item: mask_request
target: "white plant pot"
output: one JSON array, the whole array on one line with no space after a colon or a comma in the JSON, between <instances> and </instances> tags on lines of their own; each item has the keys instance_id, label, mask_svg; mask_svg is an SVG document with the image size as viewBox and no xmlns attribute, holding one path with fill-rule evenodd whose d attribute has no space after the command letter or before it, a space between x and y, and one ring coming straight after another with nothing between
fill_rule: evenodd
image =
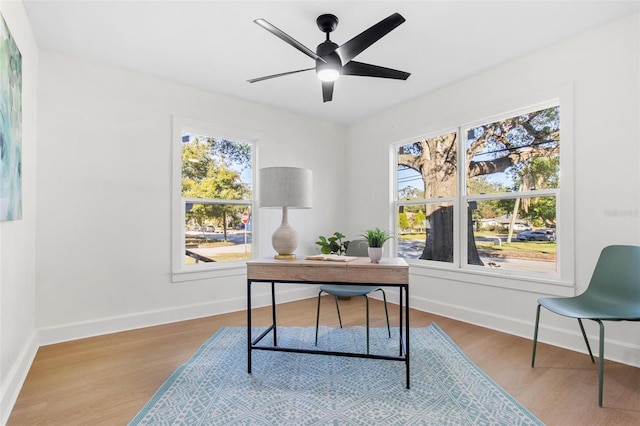
<instances>
[{"instance_id":1,"label":"white plant pot","mask_svg":"<svg viewBox=\"0 0 640 426\"><path fill-rule=\"evenodd\" d=\"M368 250L368 254L371 261L371 263L372 263L378 264L382 257L383 249L382 247L369 247Z\"/></svg>"}]
</instances>

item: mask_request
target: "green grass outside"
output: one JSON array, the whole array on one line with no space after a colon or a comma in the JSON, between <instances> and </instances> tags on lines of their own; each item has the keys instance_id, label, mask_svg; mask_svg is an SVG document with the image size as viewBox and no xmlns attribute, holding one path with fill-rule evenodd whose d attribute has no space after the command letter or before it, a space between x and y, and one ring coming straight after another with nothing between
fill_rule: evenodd
<instances>
[{"instance_id":1,"label":"green grass outside","mask_svg":"<svg viewBox=\"0 0 640 426\"><path fill-rule=\"evenodd\" d=\"M227 241L222 241L215 238L207 238L196 236L187 238L187 244L192 244L197 245L198 248L210 248L219 247L234 246L234 243ZM247 253L221 253L214 256L209 256L209 258L217 262L239 261L251 259L251 252ZM185 261L186 264L192 264L196 263L195 259L185 255L186 260Z\"/></svg>"},{"instance_id":2,"label":"green grass outside","mask_svg":"<svg viewBox=\"0 0 640 426\"><path fill-rule=\"evenodd\" d=\"M491 241L476 241L476 246L479 250L494 251L501 251L515 253L538 253L556 256L557 245L555 243L543 241L516 241L514 233L511 243L502 242L500 246ZM425 241L426 237L426 233L413 233L411 234L400 234L398 238L402 241ZM507 234L502 234L486 231L477 231L475 237L507 237Z\"/></svg>"}]
</instances>

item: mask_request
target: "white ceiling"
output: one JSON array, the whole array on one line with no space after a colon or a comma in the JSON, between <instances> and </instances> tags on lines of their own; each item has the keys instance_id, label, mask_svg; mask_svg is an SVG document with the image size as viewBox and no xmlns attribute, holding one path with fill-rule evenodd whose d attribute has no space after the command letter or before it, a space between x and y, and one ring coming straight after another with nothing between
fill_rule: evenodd
<instances>
[{"instance_id":1,"label":"white ceiling","mask_svg":"<svg viewBox=\"0 0 640 426\"><path fill-rule=\"evenodd\" d=\"M79 1L25 0L25 6L39 47L185 84L202 89L284 109L334 122L349 123L514 59L640 10L639 1L321 1ZM312 50L325 38L315 24L316 17L326 12L338 16L340 22L330 39L340 45L394 12L399 12L407 21L358 56L356 60L411 72L407 81L345 76L336 81L333 102L323 103L320 83L312 71L249 84L247 79L315 66L313 60L255 24L253 19L264 18Z\"/></svg>"}]
</instances>

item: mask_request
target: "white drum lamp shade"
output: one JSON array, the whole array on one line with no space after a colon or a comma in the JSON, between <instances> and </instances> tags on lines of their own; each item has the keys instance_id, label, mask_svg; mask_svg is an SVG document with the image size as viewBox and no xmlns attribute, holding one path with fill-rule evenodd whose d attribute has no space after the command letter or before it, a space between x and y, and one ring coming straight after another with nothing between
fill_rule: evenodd
<instances>
[{"instance_id":1,"label":"white drum lamp shade","mask_svg":"<svg viewBox=\"0 0 640 426\"><path fill-rule=\"evenodd\" d=\"M260 207L273 208L282 208L282 223L272 236L272 246L278 254L273 257L277 259L288 260L295 259L294 251L298 244L297 233L288 223L288 208L312 208L312 172L308 169L289 167L270 167L261 169L259 174L260 184L259 199Z\"/></svg>"}]
</instances>

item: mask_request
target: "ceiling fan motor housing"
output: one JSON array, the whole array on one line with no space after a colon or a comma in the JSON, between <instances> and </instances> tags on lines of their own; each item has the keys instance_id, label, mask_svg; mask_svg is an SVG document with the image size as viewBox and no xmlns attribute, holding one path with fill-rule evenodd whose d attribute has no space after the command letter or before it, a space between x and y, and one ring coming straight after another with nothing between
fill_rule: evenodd
<instances>
[{"instance_id":1,"label":"ceiling fan motor housing","mask_svg":"<svg viewBox=\"0 0 640 426\"><path fill-rule=\"evenodd\" d=\"M317 45L316 54L326 61L327 64L332 64L334 67L336 63L339 68L342 64L339 55L335 51L338 47L338 45L329 40ZM316 60L316 65L324 63L320 60Z\"/></svg>"}]
</instances>

